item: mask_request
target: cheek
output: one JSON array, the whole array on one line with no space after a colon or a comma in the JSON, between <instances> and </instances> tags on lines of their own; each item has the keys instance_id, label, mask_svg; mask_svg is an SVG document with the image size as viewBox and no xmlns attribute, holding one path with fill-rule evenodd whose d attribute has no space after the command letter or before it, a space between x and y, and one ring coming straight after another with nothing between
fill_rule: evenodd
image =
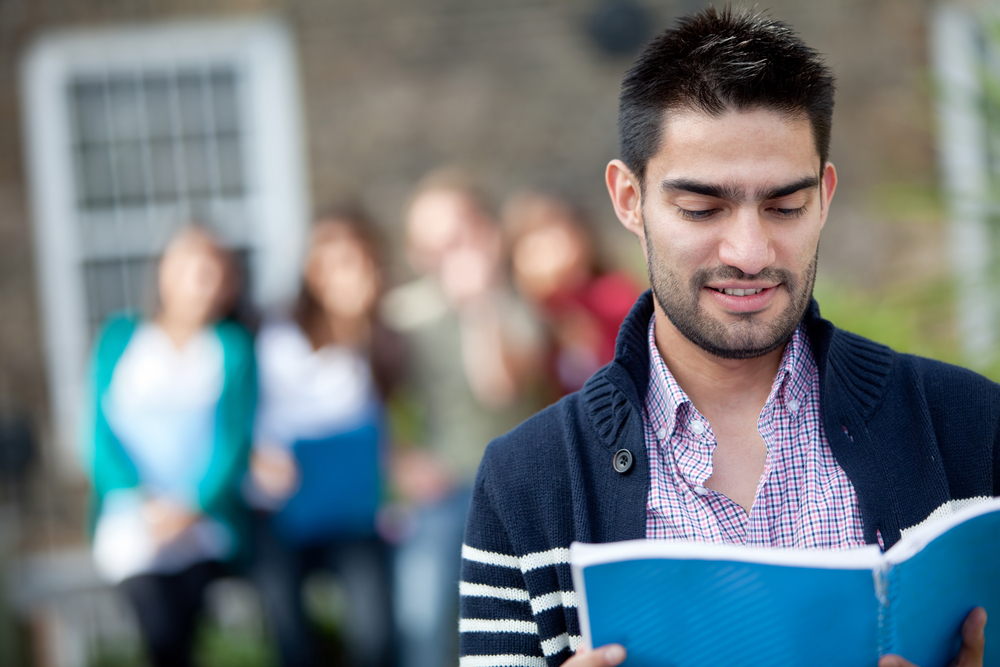
<instances>
[{"instance_id":1,"label":"cheek","mask_svg":"<svg viewBox=\"0 0 1000 667\"><path fill-rule=\"evenodd\" d=\"M797 272L803 272L813 260L816 254L820 237L818 224L816 227L808 226L790 229L786 232L778 234L774 237L774 244L776 252L776 264L782 267L786 267Z\"/></svg>"},{"instance_id":2,"label":"cheek","mask_svg":"<svg viewBox=\"0 0 1000 667\"><path fill-rule=\"evenodd\" d=\"M718 255L719 242L714 235L708 234L701 230L680 228L671 230L669 234L664 233L650 236L647 241L653 244L653 256L659 268L673 273L689 275L699 268L713 268L719 264Z\"/></svg>"}]
</instances>

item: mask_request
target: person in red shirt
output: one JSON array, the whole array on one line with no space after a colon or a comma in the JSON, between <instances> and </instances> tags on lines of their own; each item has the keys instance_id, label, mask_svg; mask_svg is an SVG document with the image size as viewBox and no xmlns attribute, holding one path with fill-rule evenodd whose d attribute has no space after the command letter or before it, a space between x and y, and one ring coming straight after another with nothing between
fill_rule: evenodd
<instances>
[{"instance_id":1,"label":"person in red shirt","mask_svg":"<svg viewBox=\"0 0 1000 667\"><path fill-rule=\"evenodd\" d=\"M551 371L561 396L580 389L593 372L613 359L618 329L640 292L634 280L622 271L602 271L596 255L594 239L579 213L566 201L554 196L533 192L523 192L510 197L503 210L503 222L508 241L515 284L523 297L531 303L548 326L552 339Z\"/></svg>"}]
</instances>

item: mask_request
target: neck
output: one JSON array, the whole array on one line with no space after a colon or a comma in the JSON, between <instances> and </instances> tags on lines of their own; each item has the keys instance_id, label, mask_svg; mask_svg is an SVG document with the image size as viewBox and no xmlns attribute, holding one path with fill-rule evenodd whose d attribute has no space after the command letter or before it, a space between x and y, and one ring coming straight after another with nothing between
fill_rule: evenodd
<instances>
[{"instance_id":1,"label":"neck","mask_svg":"<svg viewBox=\"0 0 1000 667\"><path fill-rule=\"evenodd\" d=\"M327 326L330 336L330 342L334 344L352 346L362 345L367 342L370 331L370 324L368 318L364 316L354 317L342 317L330 314L326 319Z\"/></svg>"},{"instance_id":2,"label":"neck","mask_svg":"<svg viewBox=\"0 0 1000 667\"><path fill-rule=\"evenodd\" d=\"M205 325L205 323L190 321L172 317L165 313L161 313L155 320L156 324L164 331L177 349L183 349L194 335L198 333Z\"/></svg>"},{"instance_id":3,"label":"neck","mask_svg":"<svg viewBox=\"0 0 1000 667\"><path fill-rule=\"evenodd\" d=\"M784 350L783 346L761 357L735 360L720 358L700 348L681 334L657 305L655 312L655 336L657 348L674 378L698 410L710 418L721 410L751 410L758 414L766 402L772 385L779 368Z\"/></svg>"}]
</instances>

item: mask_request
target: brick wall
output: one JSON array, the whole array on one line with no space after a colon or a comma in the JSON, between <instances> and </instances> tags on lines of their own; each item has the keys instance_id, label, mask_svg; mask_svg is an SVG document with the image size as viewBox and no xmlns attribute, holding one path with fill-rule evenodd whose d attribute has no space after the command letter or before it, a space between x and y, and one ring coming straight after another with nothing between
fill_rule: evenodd
<instances>
[{"instance_id":1,"label":"brick wall","mask_svg":"<svg viewBox=\"0 0 1000 667\"><path fill-rule=\"evenodd\" d=\"M636 243L616 225L602 181L604 164L616 155L615 123L619 80L631 59L602 53L584 30L596 0L274 0L3 0L0 4L0 409L27 410L45 440L46 404L31 238L25 191L17 80L19 55L37 32L50 28L271 12L287 18L298 42L313 203L320 206L355 198L366 204L394 238L406 192L425 171L444 163L460 162L476 170L495 198L517 187L553 188L583 205L617 259L642 271ZM926 0L829 0L824 3L776 0L768 5L828 58L840 80L832 153L842 182L825 235L820 270L837 279L873 282L906 279L912 271L940 270L943 262L934 211L890 210L880 204L886 193L932 191L935 183L932 107L926 61ZM695 1L644 1L655 24L664 27L676 13L701 5ZM69 505L66 517L78 515L77 505ZM904 261L916 251L921 262Z\"/></svg>"}]
</instances>

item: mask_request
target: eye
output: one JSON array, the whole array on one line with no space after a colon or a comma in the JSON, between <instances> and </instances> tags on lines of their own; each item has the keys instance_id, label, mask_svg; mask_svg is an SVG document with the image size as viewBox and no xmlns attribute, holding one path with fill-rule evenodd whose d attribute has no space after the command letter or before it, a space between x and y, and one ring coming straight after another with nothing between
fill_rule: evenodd
<instances>
[{"instance_id":1,"label":"eye","mask_svg":"<svg viewBox=\"0 0 1000 667\"><path fill-rule=\"evenodd\" d=\"M772 208L768 210L774 213L777 217L785 219L792 219L801 217L806 211L806 205L798 208Z\"/></svg>"},{"instance_id":2,"label":"eye","mask_svg":"<svg viewBox=\"0 0 1000 667\"><path fill-rule=\"evenodd\" d=\"M677 207L677 214L683 219L691 221L703 221L708 219L721 209L690 210Z\"/></svg>"}]
</instances>

